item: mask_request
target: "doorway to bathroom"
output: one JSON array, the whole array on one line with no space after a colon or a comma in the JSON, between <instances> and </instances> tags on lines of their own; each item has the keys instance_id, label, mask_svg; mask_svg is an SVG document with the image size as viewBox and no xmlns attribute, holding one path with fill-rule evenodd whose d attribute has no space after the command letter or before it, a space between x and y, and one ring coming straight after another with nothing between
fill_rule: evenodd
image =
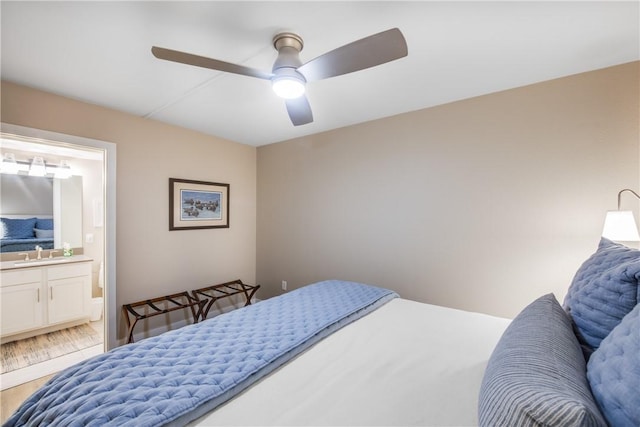
<instances>
[{"instance_id":1,"label":"doorway to bathroom","mask_svg":"<svg viewBox=\"0 0 640 427\"><path fill-rule=\"evenodd\" d=\"M78 177L81 182L81 207L73 211L67 208L68 199L54 196L54 205L50 213L54 223L65 227L56 230L56 246L43 252L61 256L67 246L72 248L74 256L82 255L90 267L90 284L91 308L82 321L60 327L44 328L40 335L39 330L30 330L25 338L17 334L2 335L1 345L2 369L0 375L0 384L3 390L58 372L74 364L103 352L109 347L109 336L110 312L107 308L110 299L113 306L115 301L115 289L110 289L115 276L115 219L115 210L111 208L110 203L115 204L114 176L108 176L110 172L115 175L115 148L114 144L15 126L2 124L2 136L0 143L3 163L7 155L24 169L10 176L0 172L3 187L0 193L0 216L30 215L32 207L20 207L18 190L5 191L4 186L19 176L30 177L29 168L37 157L46 165L54 165L51 169L45 169L45 177L53 181L51 187L57 187L53 174L56 166L63 165L71 171L71 176ZM22 255L10 252L1 252L0 257L4 265L12 260L22 260ZM22 212L4 212L8 209L23 210ZM69 233L70 228L78 228L74 233Z\"/></svg>"}]
</instances>

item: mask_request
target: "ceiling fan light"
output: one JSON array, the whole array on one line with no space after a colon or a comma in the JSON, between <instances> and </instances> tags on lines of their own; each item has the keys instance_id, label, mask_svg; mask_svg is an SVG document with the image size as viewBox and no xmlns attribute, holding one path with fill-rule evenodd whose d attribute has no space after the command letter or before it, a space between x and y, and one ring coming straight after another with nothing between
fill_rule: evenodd
<instances>
[{"instance_id":1,"label":"ceiling fan light","mask_svg":"<svg viewBox=\"0 0 640 427\"><path fill-rule=\"evenodd\" d=\"M294 77L287 76L283 77L277 77L272 80L272 87L277 96L286 99L294 99L304 95L305 91L305 84L300 80Z\"/></svg>"}]
</instances>

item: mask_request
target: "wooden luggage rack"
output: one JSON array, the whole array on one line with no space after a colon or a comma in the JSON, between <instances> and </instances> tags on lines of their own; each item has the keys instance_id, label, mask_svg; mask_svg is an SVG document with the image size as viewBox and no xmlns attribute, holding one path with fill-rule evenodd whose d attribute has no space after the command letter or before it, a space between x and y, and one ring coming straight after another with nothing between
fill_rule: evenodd
<instances>
[{"instance_id":1,"label":"wooden luggage rack","mask_svg":"<svg viewBox=\"0 0 640 427\"><path fill-rule=\"evenodd\" d=\"M127 343L133 343L133 331L138 321L163 314L182 309L190 308L195 324L199 321L203 308L207 300L200 300L191 296L186 291L170 295L123 305L123 310L128 328L128 338ZM133 321L132 323L129 314L133 315ZM165 308L158 307L159 305Z\"/></svg>"},{"instance_id":2,"label":"wooden luggage rack","mask_svg":"<svg viewBox=\"0 0 640 427\"><path fill-rule=\"evenodd\" d=\"M251 305L251 299L260 287L260 285L254 285L244 284L240 279L220 284L209 286L192 291L193 297L197 300L202 300L206 304L201 311L201 320L205 320L213 304L218 300L232 296L243 292L246 298L245 306Z\"/></svg>"},{"instance_id":3,"label":"wooden luggage rack","mask_svg":"<svg viewBox=\"0 0 640 427\"><path fill-rule=\"evenodd\" d=\"M195 323L201 320L205 320L213 304L218 300L242 293L246 296L245 306L251 305L251 300L261 285L248 285L239 280L209 286L191 291L191 296L188 291L123 305L123 310L128 329L127 343L134 343L133 331L138 321L182 309L190 309ZM130 317L133 316L133 322Z\"/></svg>"}]
</instances>

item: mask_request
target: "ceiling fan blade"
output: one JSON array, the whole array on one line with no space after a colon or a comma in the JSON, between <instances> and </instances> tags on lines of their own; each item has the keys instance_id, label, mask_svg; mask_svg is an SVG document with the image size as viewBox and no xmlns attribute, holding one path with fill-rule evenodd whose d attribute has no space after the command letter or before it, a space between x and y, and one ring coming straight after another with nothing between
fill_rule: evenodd
<instances>
[{"instance_id":1,"label":"ceiling fan blade","mask_svg":"<svg viewBox=\"0 0 640 427\"><path fill-rule=\"evenodd\" d=\"M215 70L258 78L269 80L273 77L272 73L266 72L256 69L201 56L164 48L152 46L152 53L156 58Z\"/></svg>"},{"instance_id":2,"label":"ceiling fan blade","mask_svg":"<svg viewBox=\"0 0 640 427\"><path fill-rule=\"evenodd\" d=\"M394 28L364 38L345 45L315 58L304 64L296 69L309 81L319 80L350 73L383 64L406 56L408 51L405 39L399 29Z\"/></svg>"},{"instance_id":3,"label":"ceiling fan blade","mask_svg":"<svg viewBox=\"0 0 640 427\"><path fill-rule=\"evenodd\" d=\"M297 126L307 124L313 122L313 116L310 105L306 97L304 95L294 99L289 99L285 100L286 105L289 116L294 126Z\"/></svg>"}]
</instances>

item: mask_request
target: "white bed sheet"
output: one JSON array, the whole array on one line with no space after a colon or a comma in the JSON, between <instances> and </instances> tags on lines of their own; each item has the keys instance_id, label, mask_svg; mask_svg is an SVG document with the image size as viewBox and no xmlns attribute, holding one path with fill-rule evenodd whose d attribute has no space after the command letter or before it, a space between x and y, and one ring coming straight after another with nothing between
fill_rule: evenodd
<instances>
[{"instance_id":1,"label":"white bed sheet","mask_svg":"<svg viewBox=\"0 0 640 427\"><path fill-rule=\"evenodd\" d=\"M331 335L227 403L190 424L201 426L300 426L309 425L354 426L395 425L466 426L477 425L477 406L478 394L485 367L493 349L510 320L400 299L395 299L361 319Z\"/></svg>"}]
</instances>

